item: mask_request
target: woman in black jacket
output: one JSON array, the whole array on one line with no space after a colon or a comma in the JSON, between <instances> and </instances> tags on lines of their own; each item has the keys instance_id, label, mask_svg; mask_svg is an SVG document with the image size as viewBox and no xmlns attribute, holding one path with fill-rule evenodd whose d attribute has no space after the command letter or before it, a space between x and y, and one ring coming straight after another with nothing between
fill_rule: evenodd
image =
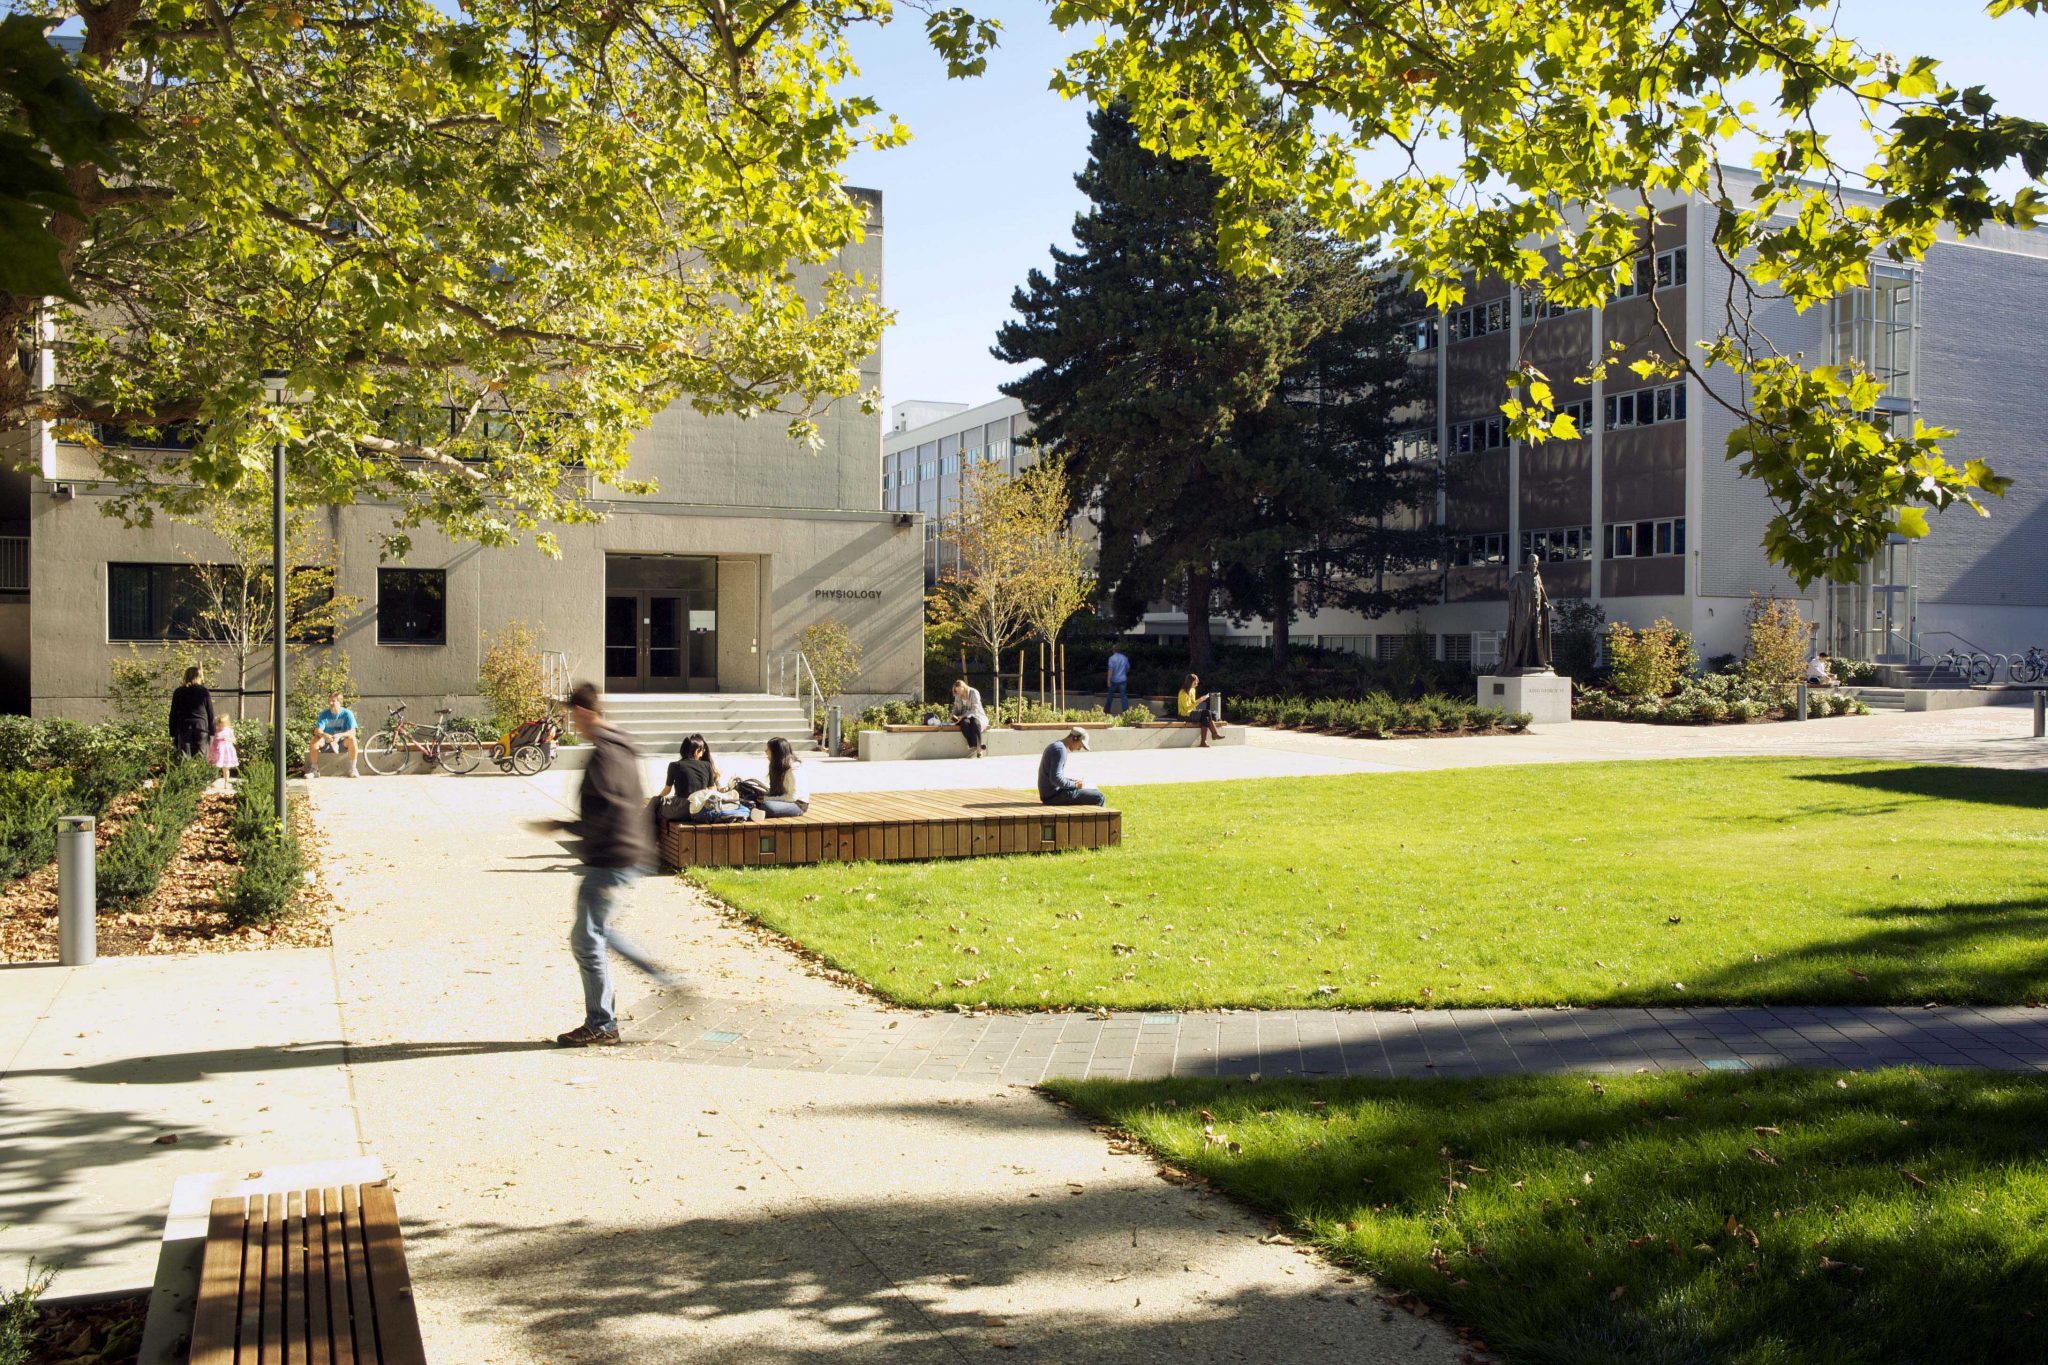
<instances>
[{"instance_id":1,"label":"woman in black jacket","mask_svg":"<svg viewBox=\"0 0 2048 1365\"><path fill-rule=\"evenodd\" d=\"M197 665L186 669L184 683L171 693L169 709L169 730L172 741L179 753L189 757L201 757L215 726L215 715L210 691L201 682L202 670Z\"/></svg>"}]
</instances>

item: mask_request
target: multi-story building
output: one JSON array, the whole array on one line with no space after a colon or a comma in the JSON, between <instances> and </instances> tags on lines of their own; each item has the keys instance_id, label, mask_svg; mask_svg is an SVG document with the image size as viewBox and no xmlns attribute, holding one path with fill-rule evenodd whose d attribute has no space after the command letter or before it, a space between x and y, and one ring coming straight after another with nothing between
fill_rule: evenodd
<instances>
[{"instance_id":1,"label":"multi-story building","mask_svg":"<svg viewBox=\"0 0 2048 1365\"><path fill-rule=\"evenodd\" d=\"M961 467L967 461L997 461L1011 473L1035 460L1037 453L1020 400L1005 398L974 406L954 402L908 401L892 406L890 428L883 440L881 491L883 509L923 517L925 575L929 583L953 565L951 548L940 535L944 521L958 506Z\"/></svg>"},{"instance_id":2,"label":"multi-story building","mask_svg":"<svg viewBox=\"0 0 2048 1365\"><path fill-rule=\"evenodd\" d=\"M1591 599L1612 619L1639 625L1664 616L1693 634L1703 657L1742 649L1744 609L1752 592L1796 598L1832 653L1899 663L1962 644L2001 653L2048 640L2048 404L2038 318L2048 314L2048 234L1992 228L1966 241L1944 236L1921 262L1877 265L1870 283L1803 313L1765 291L1753 302L1751 329L1782 353L1865 364L1884 380L1883 412L1955 431L1944 447L1953 459L1980 457L2016 482L1983 518L1964 508L1932 517L1931 535L1889 547L1855 584L1796 587L1761 549L1772 503L1725 453L1740 410L1740 379L1721 369L1699 378L1641 380L1625 362L1686 352L1723 330L1731 300L1746 296L1711 243L1715 209L1702 200L1665 195L1629 285L1602 310L1564 310L1502 282L1474 281L1461 305L1414 327L1415 360L1434 374L1434 410L1400 437L1398 455L1440 461L1446 477L1436 517L1446 537L1435 603L1409 615L1371 619L1328 609L1296 621L1293 639L1390 657L1419 628L1439 658L1483 667L1497 657L1509 572L1526 554L1538 554L1551 597ZM890 506L941 515L959 452L1007 420L1013 447L1025 425L1019 407L999 402L889 435ZM1525 444L1508 439L1499 409L1506 375L1523 362L1542 370L1582 433L1576 440ZM1263 644L1270 633L1263 621L1215 622L1218 639ZM1164 609L1147 615L1145 634L1184 633L1185 614ZM1621 358L1600 381L1580 382L1618 342ZM1731 168L1726 175L1739 194L1744 174Z\"/></svg>"},{"instance_id":3,"label":"multi-story building","mask_svg":"<svg viewBox=\"0 0 2048 1365\"><path fill-rule=\"evenodd\" d=\"M602 680L611 692L764 693L807 625L830 617L847 625L865 650L849 699L917 695L922 688L922 532L916 517L882 509L876 472L881 420L845 401L823 416L821 452L790 444L781 421L703 417L681 402L660 413L634 443L630 472L659 486L648 495L609 494L601 522L557 528L561 557L552 560L530 547L494 550L418 533L404 561L381 561L378 547L393 510L370 501L319 509L320 528L337 548L337 592L363 604L336 632L366 707L408 701L419 716L445 701L460 710L476 710L482 637L516 620L534 626L542 648L562 653L575 676ZM99 514L112 489L98 483L92 454L43 427L27 432L26 470L0 484L0 681L18 710L87 717L103 712L111 665L131 649L154 650L198 635L192 604L194 564L212 562L222 549L200 530L164 520L138 529ZM883 243L880 195L858 190L871 207L867 236L830 267L880 282ZM864 384L880 385L879 354L864 366ZM250 686L269 689L267 665Z\"/></svg>"}]
</instances>

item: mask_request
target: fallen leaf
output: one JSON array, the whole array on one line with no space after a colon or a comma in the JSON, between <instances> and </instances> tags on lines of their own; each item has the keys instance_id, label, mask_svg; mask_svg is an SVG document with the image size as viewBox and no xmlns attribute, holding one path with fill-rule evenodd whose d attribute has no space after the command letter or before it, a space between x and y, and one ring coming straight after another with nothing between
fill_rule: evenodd
<instances>
[{"instance_id":1,"label":"fallen leaf","mask_svg":"<svg viewBox=\"0 0 2048 1365\"><path fill-rule=\"evenodd\" d=\"M1753 1146L1749 1150L1749 1154L1754 1158L1767 1165L1778 1165L1776 1158L1762 1148Z\"/></svg>"},{"instance_id":2,"label":"fallen leaf","mask_svg":"<svg viewBox=\"0 0 2048 1365\"><path fill-rule=\"evenodd\" d=\"M1757 1126L1752 1129L1758 1136L1782 1136L1781 1128L1772 1126Z\"/></svg>"},{"instance_id":3,"label":"fallen leaf","mask_svg":"<svg viewBox=\"0 0 2048 1365\"><path fill-rule=\"evenodd\" d=\"M1617 1301L1622 1298L1625 1293L1625 1285L1617 1285L1608 1296L1610 1302Z\"/></svg>"},{"instance_id":4,"label":"fallen leaf","mask_svg":"<svg viewBox=\"0 0 2048 1365\"><path fill-rule=\"evenodd\" d=\"M1900 1175L1916 1188L1925 1189L1929 1187L1927 1182L1909 1169L1900 1168Z\"/></svg>"}]
</instances>

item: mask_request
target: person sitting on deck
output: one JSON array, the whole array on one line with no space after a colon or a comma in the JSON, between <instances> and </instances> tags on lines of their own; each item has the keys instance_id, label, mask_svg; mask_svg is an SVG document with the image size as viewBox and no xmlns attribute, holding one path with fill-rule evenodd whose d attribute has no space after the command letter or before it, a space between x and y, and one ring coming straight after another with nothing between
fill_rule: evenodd
<instances>
[{"instance_id":1,"label":"person sitting on deck","mask_svg":"<svg viewBox=\"0 0 2048 1365\"><path fill-rule=\"evenodd\" d=\"M745 820L749 818L746 808L731 801L719 801L715 795L699 801L692 801L702 792L716 793L724 782L712 760L708 743L701 734L692 734L682 741L678 758L668 765L664 787L655 800L659 820L672 823L691 822L704 823Z\"/></svg>"},{"instance_id":2,"label":"person sitting on deck","mask_svg":"<svg viewBox=\"0 0 2048 1365\"><path fill-rule=\"evenodd\" d=\"M741 798L767 818L793 818L805 814L810 803L810 789L800 761L788 740L779 736L767 741L768 778L764 795L750 798L743 792Z\"/></svg>"},{"instance_id":3,"label":"person sitting on deck","mask_svg":"<svg viewBox=\"0 0 2048 1365\"><path fill-rule=\"evenodd\" d=\"M1047 805L1071 805L1106 806L1106 798L1100 790L1086 786L1078 779L1068 776L1066 772L1066 756L1073 751L1086 750L1089 746L1086 732L1075 726L1060 740L1048 745L1042 756L1038 771L1038 787L1041 803Z\"/></svg>"}]
</instances>

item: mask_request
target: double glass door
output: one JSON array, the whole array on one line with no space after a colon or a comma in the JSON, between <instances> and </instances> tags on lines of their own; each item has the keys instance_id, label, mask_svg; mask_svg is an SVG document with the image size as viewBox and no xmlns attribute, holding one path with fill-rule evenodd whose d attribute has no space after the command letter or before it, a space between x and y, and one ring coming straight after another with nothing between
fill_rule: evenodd
<instances>
[{"instance_id":1,"label":"double glass door","mask_svg":"<svg viewBox=\"0 0 2048 1365\"><path fill-rule=\"evenodd\" d=\"M716 690L716 578L701 586L639 586L632 581L666 577L686 579L701 575L659 571L682 567L651 557L635 557L634 562L616 566L606 596L605 639L606 689L615 692L660 692Z\"/></svg>"}]
</instances>

